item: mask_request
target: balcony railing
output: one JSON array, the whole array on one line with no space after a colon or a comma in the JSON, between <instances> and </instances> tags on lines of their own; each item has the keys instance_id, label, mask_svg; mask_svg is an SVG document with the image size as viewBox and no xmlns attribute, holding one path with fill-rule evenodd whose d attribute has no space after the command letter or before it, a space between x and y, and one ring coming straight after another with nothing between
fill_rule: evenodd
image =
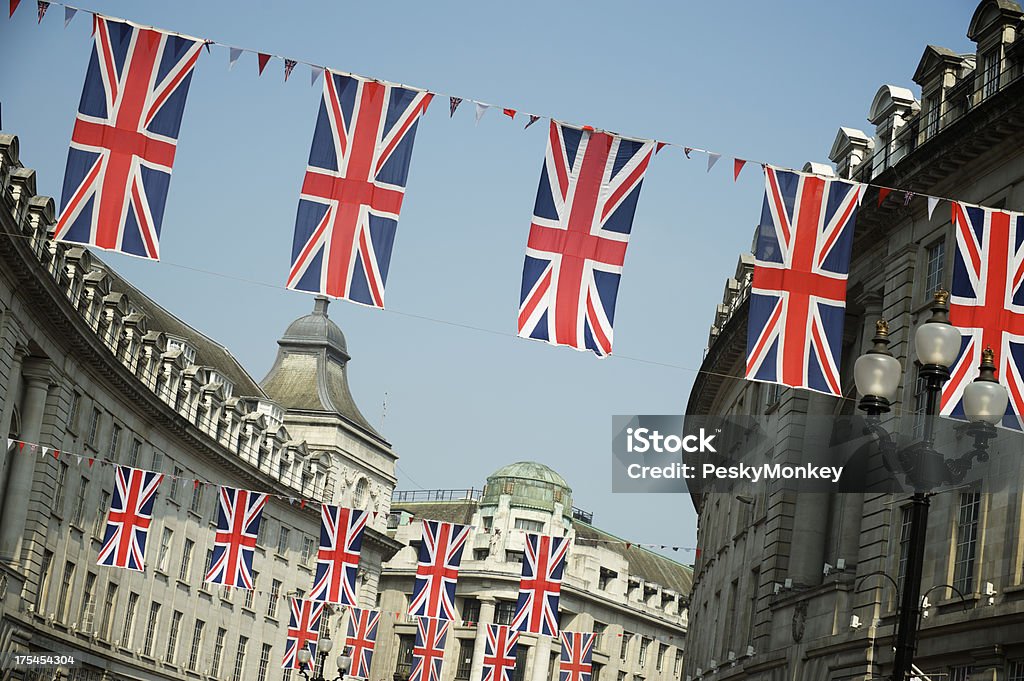
<instances>
[{"instance_id":1,"label":"balcony railing","mask_svg":"<svg viewBox=\"0 0 1024 681\"><path fill-rule=\"evenodd\" d=\"M404 490L395 490L392 494L392 502L404 503L467 500L479 500L482 495L482 490L473 488L463 489Z\"/></svg>"}]
</instances>

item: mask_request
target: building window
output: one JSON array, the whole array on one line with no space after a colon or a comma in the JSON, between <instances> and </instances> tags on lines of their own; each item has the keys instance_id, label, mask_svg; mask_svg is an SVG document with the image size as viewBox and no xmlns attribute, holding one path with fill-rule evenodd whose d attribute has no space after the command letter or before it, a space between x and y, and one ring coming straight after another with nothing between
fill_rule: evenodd
<instances>
[{"instance_id":1,"label":"building window","mask_svg":"<svg viewBox=\"0 0 1024 681\"><path fill-rule=\"evenodd\" d=\"M132 636L134 629L134 620L136 615L139 598L139 594L131 591L125 614L124 624L120 641L120 647L125 648L130 648Z\"/></svg>"},{"instance_id":2,"label":"building window","mask_svg":"<svg viewBox=\"0 0 1024 681\"><path fill-rule=\"evenodd\" d=\"M912 511L911 507L903 507L901 510L901 515L899 545L899 556L897 574L897 580L900 590L902 590L906 572L906 567L909 554L910 544L910 532Z\"/></svg>"},{"instance_id":3,"label":"building window","mask_svg":"<svg viewBox=\"0 0 1024 681\"><path fill-rule=\"evenodd\" d=\"M237 647L233 674L231 678L234 681L241 681L245 658L247 645L249 640L248 637L240 636Z\"/></svg>"},{"instance_id":4,"label":"building window","mask_svg":"<svg viewBox=\"0 0 1024 681\"><path fill-rule=\"evenodd\" d=\"M247 609L252 609L257 581L259 573L253 569L252 574L253 589L247 589L245 595L243 607Z\"/></svg>"},{"instance_id":5,"label":"building window","mask_svg":"<svg viewBox=\"0 0 1024 681\"><path fill-rule=\"evenodd\" d=\"M187 666L188 670L192 671L196 671L198 661L198 657L201 645L203 632L205 625L205 621L197 619L195 622L193 634Z\"/></svg>"},{"instance_id":6,"label":"building window","mask_svg":"<svg viewBox=\"0 0 1024 681\"><path fill-rule=\"evenodd\" d=\"M307 562L317 551L317 546L313 537L307 534L303 534L302 552L301 557L303 562Z\"/></svg>"},{"instance_id":7,"label":"building window","mask_svg":"<svg viewBox=\"0 0 1024 681\"><path fill-rule=\"evenodd\" d=\"M601 673L603 665L596 663L592 663L592 668L591 681L600 681Z\"/></svg>"},{"instance_id":8,"label":"building window","mask_svg":"<svg viewBox=\"0 0 1024 681\"><path fill-rule=\"evenodd\" d=\"M527 657L529 650L529 648L523 645L517 645L516 663L513 670L512 681L525 681L526 677Z\"/></svg>"},{"instance_id":9,"label":"building window","mask_svg":"<svg viewBox=\"0 0 1024 681\"><path fill-rule=\"evenodd\" d=\"M459 642L459 652L455 677L456 679L469 680L471 671L473 654L473 639L461 639Z\"/></svg>"},{"instance_id":10,"label":"building window","mask_svg":"<svg viewBox=\"0 0 1024 681\"><path fill-rule=\"evenodd\" d=\"M143 654L147 656L151 656L157 630L158 624L159 611L161 606L159 602L152 602L151 605L147 622L143 650Z\"/></svg>"},{"instance_id":11,"label":"building window","mask_svg":"<svg viewBox=\"0 0 1024 681\"><path fill-rule=\"evenodd\" d=\"M599 581L598 588L605 591L608 587L611 581L617 577L617 572L601 567L599 575Z\"/></svg>"},{"instance_id":12,"label":"building window","mask_svg":"<svg viewBox=\"0 0 1024 681\"><path fill-rule=\"evenodd\" d=\"M77 391L72 391L71 400L68 415L67 424L67 429L71 431L77 431L77 425L82 395Z\"/></svg>"},{"instance_id":13,"label":"building window","mask_svg":"<svg viewBox=\"0 0 1024 681\"><path fill-rule=\"evenodd\" d=\"M996 93L999 89L1000 51L998 46L985 54L983 58L983 86L982 98L986 99ZM954 678L949 681L956 681Z\"/></svg>"},{"instance_id":14,"label":"building window","mask_svg":"<svg viewBox=\"0 0 1024 681\"><path fill-rule=\"evenodd\" d=\"M399 635L399 646L395 673L400 674L407 678L411 674L412 662L412 657L414 645L414 636L410 635Z\"/></svg>"},{"instance_id":15,"label":"building window","mask_svg":"<svg viewBox=\"0 0 1024 681\"><path fill-rule=\"evenodd\" d=\"M92 633L92 629L94 621L95 607L95 586L97 575L91 572L87 573L82 595L80 615L80 628L83 633Z\"/></svg>"},{"instance_id":16,"label":"building window","mask_svg":"<svg viewBox=\"0 0 1024 681\"><path fill-rule=\"evenodd\" d=\"M64 499L67 474L70 465L63 461L59 461L56 481L54 491L54 510L58 513L62 513L64 506Z\"/></svg>"},{"instance_id":17,"label":"building window","mask_svg":"<svg viewBox=\"0 0 1024 681\"><path fill-rule=\"evenodd\" d=\"M640 666L645 666L647 659L647 654L649 647L651 643L651 639L645 637L641 639L641 643L639 653L639 659L638 661Z\"/></svg>"},{"instance_id":18,"label":"building window","mask_svg":"<svg viewBox=\"0 0 1024 681\"><path fill-rule=\"evenodd\" d=\"M166 573L170 554L170 550L173 537L173 532L170 528L164 527L159 551L157 569Z\"/></svg>"},{"instance_id":19,"label":"building window","mask_svg":"<svg viewBox=\"0 0 1024 681\"><path fill-rule=\"evenodd\" d=\"M925 419L930 418L927 414L927 382L921 374L921 368L918 367L915 381L914 394L914 418L912 434L913 438L923 437Z\"/></svg>"},{"instance_id":20,"label":"building window","mask_svg":"<svg viewBox=\"0 0 1024 681\"><path fill-rule=\"evenodd\" d=\"M93 529L93 533L94 537L103 538L106 526L106 514L110 507L110 492L104 491L101 493L100 512L96 517Z\"/></svg>"},{"instance_id":21,"label":"building window","mask_svg":"<svg viewBox=\"0 0 1024 681\"><path fill-rule=\"evenodd\" d=\"M664 644L659 644L658 646L656 658L656 670L661 671L663 667L665 653L666 653L667 648Z\"/></svg>"},{"instance_id":22,"label":"building window","mask_svg":"<svg viewBox=\"0 0 1024 681\"><path fill-rule=\"evenodd\" d=\"M949 669L948 681L968 681L973 670L970 665L960 665L958 666L951 666Z\"/></svg>"},{"instance_id":23,"label":"building window","mask_svg":"<svg viewBox=\"0 0 1024 681\"><path fill-rule=\"evenodd\" d=\"M280 591L282 584L280 580L273 580L267 608L266 616L272 618L276 618L277 601L279 597Z\"/></svg>"},{"instance_id":24,"label":"building window","mask_svg":"<svg viewBox=\"0 0 1024 681\"><path fill-rule=\"evenodd\" d=\"M101 635L103 639L109 641L111 638L111 629L113 622L113 616L114 606L118 589L118 585L114 583L108 583L101 623Z\"/></svg>"},{"instance_id":25,"label":"building window","mask_svg":"<svg viewBox=\"0 0 1024 681\"><path fill-rule=\"evenodd\" d=\"M501 625L509 625L514 617L516 606L516 602L507 600L498 600L496 603L494 623Z\"/></svg>"},{"instance_id":26,"label":"building window","mask_svg":"<svg viewBox=\"0 0 1024 681\"><path fill-rule=\"evenodd\" d=\"M624 661L627 660L629 643L633 635L632 633L626 632L624 631L621 638L620 659Z\"/></svg>"},{"instance_id":27,"label":"building window","mask_svg":"<svg viewBox=\"0 0 1024 681\"><path fill-rule=\"evenodd\" d=\"M179 485L179 478L183 475L183 471L179 466L174 466L170 482L169 497L171 501L177 501L177 496Z\"/></svg>"},{"instance_id":28,"label":"building window","mask_svg":"<svg viewBox=\"0 0 1024 681\"><path fill-rule=\"evenodd\" d=\"M486 548L482 549L474 549L473 554L473 559L480 561L486 560L489 556L489 549Z\"/></svg>"},{"instance_id":29,"label":"building window","mask_svg":"<svg viewBox=\"0 0 1024 681\"><path fill-rule=\"evenodd\" d=\"M162 467L163 459L163 453L157 450L154 450L152 460L152 470L156 472L160 472Z\"/></svg>"},{"instance_id":30,"label":"building window","mask_svg":"<svg viewBox=\"0 0 1024 681\"><path fill-rule=\"evenodd\" d=\"M56 620L60 622L65 622L65 617L69 609L69 603L70 593L74 575L75 563L70 562L66 562L62 580L58 597Z\"/></svg>"},{"instance_id":31,"label":"building window","mask_svg":"<svg viewBox=\"0 0 1024 681\"><path fill-rule=\"evenodd\" d=\"M129 454L127 460L127 465L131 467L137 467L139 459L141 445L141 441L137 439L133 439L132 443L129 450Z\"/></svg>"},{"instance_id":32,"label":"building window","mask_svg":"<svg viewBox=\"0 0 1024 681\"><path fill-rule=\"evenodd\" d=\"M193 492L190 504L190 511L197 515L202 515L202 507L204 492L204 486L201 484L194 484Z\"/></svg>"},{"instance_id":33,"label":"building window","mask_svg":"<svg viewBox=\"0 0 1024 681\"><path fill-rule=\"evenodd\" d=\"M263 644L262 646L258 668L257 681L266 681L269 666L271 650L271 644Z\"/></svg>"},{"instance_id":34,"label":"building window","mask_svg":"<svg viewBox=\"0 0 1024 681\"><path fill-rule=\"evenodd\" d=\"M980 492L967 492L961 494L956 531L956 550L953 585L966 595L972 593L974 588L974 580L975 564L980 508Z\"/></svg>"},{"instance_id":35,"label":"building window","mask_svg":"<svg viewBox=\"0 0 1024 681\"><path fill-rule=\"evenodd\" d=\"M353 494L353 508L360 509L360 510L365 508L366 499L368 488L368 481L364 478L360 478L355 487Z\"/></svg>"},{"instance_id":36,"label":"building window","mask_svg":"<svg viewBox=\"0 0 1024 681\"><path fill-rule=\"evenodd\" d=\"M92 411L89 429L86 444L95 449L98 433L101 415L99 409L94 407Z\"/></svg>"},{"instance_id":37,"label":"building window","mask_svg":"<svg viewBox=\"0 0 1024 681\"><path fill-rule=\"evenodd\" d=\"M675 656L673 667L673 674L678 677L682 666L683 655L682 651L677 650Z\"/></svg>"},{"instance_id":38,"label":"building window","mask_svg":"<svg viewBox=\"0 0 1024 681\"><path fill-rule=\"evenodd\" d=\"M72 524L80 527L83 519L87 490L88 479L83 475L80 479L80 483L77 494L71 520Z\"/></svg>"},{"instance_id":39,"label":"building window","mask_svg":"<svg viewBox=\"0 0 1024 681\"><path fill-rule=\"evenodd\" d=\"M774 406L780 402L783 385L776 383L771 383L766 385L765 396L765 405L766 409Z\"/></svg>"},{"instance_id":40,"label":"building window","mask_svg":"<svg viewBox=\"0 0 1024 681\"><path fill-rule=\"evenodd\" d=\"M489 532L493 525L493 516L484 516L482 519L483 528L484 532Z\"/></svg>"},{"instance_id":41,"label":"building window","mask_svg":"<svg viewBox=\"0 0 1024 681\"><path fill-rule=\"evenodd\" d=\"M191 568L192 557L194 546L194 541L190 539L186 538L184 542L182 557L179 573L179 579L186 582L189 580Z\"/></svg>"},{"instance_id":42,"label":"building window","mask_svg":"<svg viewBox=\"0 0 1024 681\"><path fill-rule=\"evenodd\" d=\"M121 427L115 424L112 428L108 452L108 459L111 461L117 461L118 445L121 431Z\"/></svg>"},{"instance_id":43,"label":"building window","mask_svg":"<svg viewBox=\"0 0 1024 681\"><path fill-rule=\"evenodd\" d=\"M461 611L464 625L471 626L480 621L480 601L475 598L464 598Z\"/></svg>"},{"instance_id":44,"label":"building window","mask_svg":"<svg viewBox=\"0 0 1024 681\"><path fill-rule=\"evenodd\" d=\"M529 532L538 533L542 533L544 530L544 523L540 521L523 518L517 518L514 525L516 529L524 530Z\"/></svg>"},{"instance_id":45,"label":"building window","mask_svg":"<svg viewBox=\"0 0 1024 681\"><path fill-rule=\"evenodd\" d=\"M925 297L930 300L936 290L943 288L944 278L945 250L945 239L943 238L928 246L926 250L926 266Z\"/></svg>"},{"instance_id":46,"label":"building window","mask_svg":"<svg viewBox=\"0 0 1024 681\"><path fill-rule=\"evenodd\" d=\"M928 139L934 136L938 132L939 124L941 101L939 93L927 98L924 103L925 118L924 139Z\"/></svg>"},{"instance_id":47,"label":"building window","mask_svg":"<svg viewBox=\"0 0 1024 681\"><path fill-rule=\"evenodd\" d=\"M214 677L218 677L220 672L227 630L223 628L219 628L216 637L211 664L210 675Z\"/></svg>"},{"instance_id":48,"label":"building window","mask_svg":"<svg viewBox=\"0 0 1024 681\"><path fill-rule=\"evenodd\" d=\"M285 555L289 547L289 539L290 529L282 525L279 532L277 548L277 554Z\"/></svg>"},{"instance_id":49,"label":"building window","mask_svg":"<svg viewBox=\"0 0 1024 681\"><path fill-rule=\"evenodd\" d=\"M1017 660L1012 660L1008 662L1007 671L1007 681L1024 681L1024 659L1019 659Z\"/></svg>"},{"instance_id":50,"label":"building window","mask_svg":"<svg viewBox=\"0 0 1024 681\"><path fill-rule=\"evenodd\" d=\"M175 659L176 654L181 621L184 614L180 611L173 611L171 625L165 656L165 661L169 663L173 663Z\"/></svg>"},{"instance_id":51,"label":"building window","mask_svg":"<svg viewBox=\"0 0 1024 681\"><path fill-rule=\"evenodd\" d=\"M505 555L505 562L512 563L522 564L524 559L524 551L506 550Z\"/></svg>"}]
</instances>

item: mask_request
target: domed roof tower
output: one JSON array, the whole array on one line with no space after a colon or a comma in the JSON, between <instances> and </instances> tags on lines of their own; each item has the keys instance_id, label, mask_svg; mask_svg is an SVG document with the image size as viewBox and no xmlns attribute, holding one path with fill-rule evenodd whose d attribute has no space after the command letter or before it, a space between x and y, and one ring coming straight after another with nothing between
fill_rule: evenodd
<instances>
[{"instance_id":1,"label":"domed roof tower","mask_svg":"<svg viewBox=\"0 0 1024 681\"><path fill-rule=\"evenodd\" d=\"M563 516L570 518L572 513L572 489L561 475L544 464L528 461L521 461L504 466L488 477L480 503L481 508L498 506L500 497L504 495L510 495L510 506L554 512L556 504L561 504Z\"/></svg>"}]
</instances>

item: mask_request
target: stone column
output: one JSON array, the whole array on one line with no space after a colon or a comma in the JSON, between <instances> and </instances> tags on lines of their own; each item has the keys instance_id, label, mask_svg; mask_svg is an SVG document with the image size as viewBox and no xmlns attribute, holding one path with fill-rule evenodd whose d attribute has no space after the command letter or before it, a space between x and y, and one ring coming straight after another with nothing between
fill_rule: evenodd
<instances>
[{"instance_id":1,"label":"stone column","mask_svg":"<svg viewBox=\"0 0 1024 681\"><path fill-rule=\"evenodd\" d=\"M477 630L474 645L472 665L470 675L470 679L478 679L482 677L483 665L483 660L485 651L486 631L486 624L493 624L495 611L496 602L495 598L486 596L479 597L480 605L479 621L477 624Z\"/></svg>"},{"instance_id":2,"label":"stone column","mask_svg":"<svg viewBox=\"0 0 1024 681\"><path fill-rule=\"evenodd\" d=\"M15 565L19 560L36 464L39 457L20 450L11 456L5 497L3 501L2 514L4 521L0 527L0 560ZM25 386L21 412L21 439L27 442L39 443L41 430L48 393L54 382L51 365L48 360L30 359L23 363L22 374Z\"/></svg>"},{"instance_id":3,"label":"stone column","mask_svg":"<svg viewBox=\"0 0 1024 681\"><path fill-rule=\"evenodd\" d=\"M6 453L7 443L6 438L10 432L15 406L21 386L21 368L23 360L28 351L20 346L16 346L8 373L8 378L2 412L0 416L0 444L4 449L4 457L0 459L0 509L3 508L10 464L14 454Z\"/></svg>"},{"instance_id":4,"label":"stone column","mask_svg":"<svg viewBox=\"0 0 1024 681\"><path fill-rule=\"evenodd\" d=\"M552 644L552 640L549 636L538 635L537 642L534 647L534 655L532 681L549 681L548 672L549 661Z\"/></svg>"}]
</instances>

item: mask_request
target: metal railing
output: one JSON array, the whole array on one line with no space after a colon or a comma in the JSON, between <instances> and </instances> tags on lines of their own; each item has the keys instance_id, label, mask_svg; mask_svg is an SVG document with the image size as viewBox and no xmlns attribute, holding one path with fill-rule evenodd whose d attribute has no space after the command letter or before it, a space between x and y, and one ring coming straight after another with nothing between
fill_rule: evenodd
<instances>
[{"instance_id":1,"label":"metal railing","mask_svg":"<svg viewBox=\"0 0 1024 681\"><path fill-rule=\"evenodd\" d=\"M406 490L395 490L392 494L392 502L406 503L417 502L452 501L461 500L479 500L484 492L480 489L472 488L463 488L461 489Z\"/></svg>"}]
</instances>

